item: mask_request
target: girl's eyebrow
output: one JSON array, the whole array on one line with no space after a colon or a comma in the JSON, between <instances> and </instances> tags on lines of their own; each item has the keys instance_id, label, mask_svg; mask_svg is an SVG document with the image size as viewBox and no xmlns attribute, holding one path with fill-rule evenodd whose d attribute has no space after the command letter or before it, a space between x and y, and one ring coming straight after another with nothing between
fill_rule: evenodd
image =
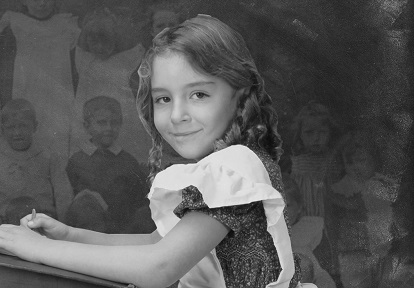
<instances>
[{"instance_id":1,"label":"girl's eyebrow","mask_svg":"<svg viewBox=\"0 0 414 288\"><path fill-rule=\"evenodd\" d=\"M168 89L160 88L152 88L151 91L151 93L160 92L166 92L167 90Z\"/></svg>"},{"instance_id":2,"label":"girl's eyebrow","mask_svg":"<svg viewBox=\"0 0 414 288\"><path fill-rule=\"evenodd\" d=\"M200 86L213 85L216 83L213 81L196 81L198 82L193 82L186 85L186 87L192 88L190 87Z\"/></svg>"},{"instance_id":3,"label":"girl's eyebrow","mask_svg":"<svg viewBox=\"0 0 414 288\"><path fill-rule=\"evenodd\" d=\"M195 82L192 82L184 86L186 88L191 88L199 86L204 86L213 85L217 84L213 81L199 81ZM152 93L159 92L163 92L168 91L168 89L155 87L156 88L152 88L151 91Z\"/></svg>"}]
</instances>

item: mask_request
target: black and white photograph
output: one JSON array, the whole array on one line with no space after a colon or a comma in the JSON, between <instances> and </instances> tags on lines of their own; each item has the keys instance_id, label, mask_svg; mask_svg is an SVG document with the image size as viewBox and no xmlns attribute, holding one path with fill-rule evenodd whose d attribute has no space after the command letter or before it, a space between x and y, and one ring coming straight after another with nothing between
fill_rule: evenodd
<instances>
[{"instance_id":1,"label":"black and white photograph","mask_svg":"<svg viewBox=\"0 0 414 288\"><path fill-rule=\"evenodd\" d=\"M414 288L414 36L414 2L406 0L12 0L0 0L0 288L91 288L95 287L136 288Z\"/></svg>"}]
</instances>

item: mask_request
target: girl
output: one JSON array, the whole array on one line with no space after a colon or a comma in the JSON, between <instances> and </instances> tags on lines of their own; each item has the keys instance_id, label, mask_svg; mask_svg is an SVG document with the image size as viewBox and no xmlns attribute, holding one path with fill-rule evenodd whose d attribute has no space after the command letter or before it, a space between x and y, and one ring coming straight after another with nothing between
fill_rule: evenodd
<instances>
[{"instance_id":1,"label":"girl","mask_svg":"<svg viewBox=\"0 0 414 288\"><path fill-rule=\"evenodd\" d=\"M8 11L4 13L0 21L0 33L5 27L10 27L16 39L17 51L14 63L12 98L24 98L33 103L38 114L39 122L37 137L42 144L49 145L64 158L68 157L69 141L69 132L71 113L71 107L74 96L74 92L71 65L70 51L75 45L79 32L77 24L77 19L69 14L57 13L56 0L22 0L23 6L22 13Z\"/></svg>"},{"instance_id":2,"label":"girl","mask_svg":"<svg viewBox=\"0 0 414 288\"><path fill-rule=\"evenodd\" d=\"M153 139L149 160L152 185L149 195L152 216L158 229L150 235L109 235L70 227L42 215L29 222L30 216L23 218L21 226L3 225L0 229L0 247L5 249L24 259L121 282L133 283L140 287L165 287L180 279L180 287L296 287L299 283L283 211L284 205L280 172L276 162L279 158L281 142L275 126L275 116L270 104L270 98L263 89L263 82L240 35L214 17L200 15L174 28L166 29L155 38L140 67L140 86L138 101L140 116ZM195 164L175 164L160 172L162 151L161 142L162 138L183 157L198 160ZM42 229L47 238L34 233L28 227Z\"/></svg>"},{"instance_id":3,"label":"girl","mask_svg":"<svg viewBox=\"0 0 414 288\"><path fill-rule=\"evenodd\" d=\"M294 121L292 127L293 136L292 147L293 154L291 158L292 165L291 170L291 176L298 185L303 198L303 216L317 216L323 218L325 225L324 234L321 243L315 250L315 255L318 259L322 267L329 272L334 279L339 282L337 259L335 241L335 225L332 223L334 219L330 211L326 211L330 206L327 202L329 198L330 185L338 181L343 173L343 166L337 153L335 148L335 141L339 136L339 127L331 115L330 111L322 104L314 102L310 102L301 109Z\"/></svg>"}]
</instances>

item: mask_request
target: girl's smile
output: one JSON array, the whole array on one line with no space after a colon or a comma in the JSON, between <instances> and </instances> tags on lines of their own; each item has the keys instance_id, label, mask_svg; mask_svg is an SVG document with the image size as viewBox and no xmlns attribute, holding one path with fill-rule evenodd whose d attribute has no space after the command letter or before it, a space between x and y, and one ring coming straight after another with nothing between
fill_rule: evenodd
<instances>
[{"instance_id":1,"label":"girl's smile","mask_svg":"<svg viewBox=\"0 0 414 288\"><path fill-rule=\"evenodd\" d=\"M203 131L200 129L201 130L190 132L192 131L187 132L183 132L169 133L179 141L184 141L189 138L193 136L199 132Z\"/></svg>"},{"instance_id":2,"label":"girl's smile","mask_svg":"<svg viewBox=\"0 0 414 288\"><path fill-rule=\"evenodd\" d=\"M234 117L240 92L232 87L225 81L220 78L201 73L193 68L184 56L176 53L169 53L162 56L158 56L154 59L151 79L152 97L154 108L154 122L159 134L183 157L189 159L200 159L213 151L215 141L222 138Z\"/></svg>"}]
</instances>

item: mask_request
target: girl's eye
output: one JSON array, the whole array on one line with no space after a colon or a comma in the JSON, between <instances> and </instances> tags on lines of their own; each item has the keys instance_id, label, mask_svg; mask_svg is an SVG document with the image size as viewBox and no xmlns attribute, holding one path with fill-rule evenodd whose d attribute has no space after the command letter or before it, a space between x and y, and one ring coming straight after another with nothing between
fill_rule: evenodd
<instances>
[{"instance_id":1,"label":"girl's eye","mask_svg":"<svg viewBox=\"0 0 414 288\"><path fill-rule=\"evenodd\" d=\"M202 92L194 92L196 93L192 94L190 98L195 99L202 99L208 97L208 95Z\"/></svg>"},{"instance_id":2,"label":"girl's eye","mask_svg":"<svg viewBox=\"0 0 414 288\"><path fill-rule=\"evenodd\" d=\"M157 97L154 102L159 104L163 104L168 103L172 100L169 97L165 96L163 97Z\"/></svg>"}]
</instances>

